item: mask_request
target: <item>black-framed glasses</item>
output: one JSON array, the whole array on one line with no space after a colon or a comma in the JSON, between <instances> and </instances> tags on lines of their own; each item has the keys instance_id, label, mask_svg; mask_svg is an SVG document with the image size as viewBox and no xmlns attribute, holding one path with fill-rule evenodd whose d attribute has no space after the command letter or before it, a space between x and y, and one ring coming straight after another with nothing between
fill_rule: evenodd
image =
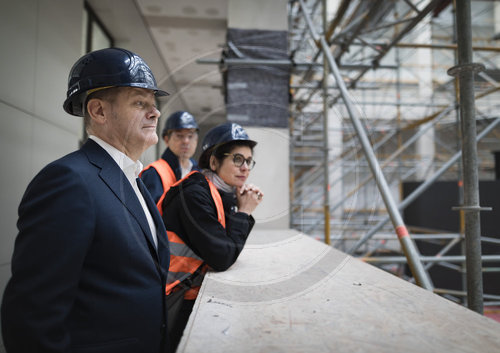
<instances>
[{"instance_id":1,"label":"black-framed glasses","mask_svg":"<svg viewBox=\"0 0 500 353\"><path fill-rule=\"evenodd\" d=\"M250 170L254 167L256 162L254 161L252 157L245 159L243 155L238 153L234 154L228 153L223 154L226 156L233 156L233 162L235 166L240 167L245 163L246 163L249 170Z\"/></svg>"}]
</instances>

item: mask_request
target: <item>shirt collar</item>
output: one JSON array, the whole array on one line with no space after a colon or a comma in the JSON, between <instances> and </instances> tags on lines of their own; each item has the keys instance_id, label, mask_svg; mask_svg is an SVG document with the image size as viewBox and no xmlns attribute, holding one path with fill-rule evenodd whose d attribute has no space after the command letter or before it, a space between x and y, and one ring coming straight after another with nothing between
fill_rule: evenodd
<instances>
[{"instance_id":1,"label":"shirt collar","mask_svg":"<svg viewBox=\"0 0 500 353\"><path fill-rule=\"evenodd\" d=\"M135 180L139 175L143 168L143 164L138 160L134 161L129 157L125 154L113 146L98 137L94 135L90 135L89 138L96 142L109 154L122 170L125 174L129 180Z\"/></svg>"}]
</instances>

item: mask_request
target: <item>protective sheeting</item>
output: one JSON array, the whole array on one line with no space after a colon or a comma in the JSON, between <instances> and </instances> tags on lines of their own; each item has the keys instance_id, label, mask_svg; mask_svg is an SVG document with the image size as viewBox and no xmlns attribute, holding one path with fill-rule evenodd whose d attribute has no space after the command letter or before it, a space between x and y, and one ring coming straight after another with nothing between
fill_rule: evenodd
<instances>
[{"instance_id":1,"label":"protective sheeting","mask_svg":"<svg viewBox=\"0 0 500 353\"><path fill-rule=\"evenodd\" d=\"M293 230L253 231L237 262L226 272L208 273L177 352L301 352L495 352L500 346L500 324L332 248Z\"/></svg>"},{"instance_id":2,"label":"protective sheeting","mask_svg":"<svg viewBox=\"0 0 500 353\"><path fill-rule=\"evenodd\" d=\"M229 120L245 126L280 127L287 127L289 114L289 86L291 65L273 65L251 64L260 60L289 60L287 50L288 32L284 31L254 30L247 30L230 28L227 32L227 41L228 49L224 54L225 58L241 60L241 64L230 64L224 76L225 80L226 108Z\"/></svg>"}]
</instances>

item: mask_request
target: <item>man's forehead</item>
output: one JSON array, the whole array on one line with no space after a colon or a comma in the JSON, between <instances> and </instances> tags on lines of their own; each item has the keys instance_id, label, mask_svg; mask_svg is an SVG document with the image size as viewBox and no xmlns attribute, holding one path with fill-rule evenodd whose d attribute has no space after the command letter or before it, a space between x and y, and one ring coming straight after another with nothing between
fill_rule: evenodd
<instances>
[{"instance_id":1,"label":"man's forehead","mask_svg":"<svg viewBox=\"0 0 500 353\"><path fill-rule=\"evenodd\" d=\"M150 96L154 97L155 93L154 91L149 89L137 87L123 87L125 88L128 95L131 96L137 96L150 97Z\"/></svg>"},{"instance_id":2,"label":"man's forehead","mask_svg":"<svg viewBox=\"0 0 500 353\"><path fill-rule=\"evenodd\" d=\"M192 133L196 132L196 129L194 128L185 128L181 129L177 129L173 130L175 133Z\"/></svg>"}]
</instances>

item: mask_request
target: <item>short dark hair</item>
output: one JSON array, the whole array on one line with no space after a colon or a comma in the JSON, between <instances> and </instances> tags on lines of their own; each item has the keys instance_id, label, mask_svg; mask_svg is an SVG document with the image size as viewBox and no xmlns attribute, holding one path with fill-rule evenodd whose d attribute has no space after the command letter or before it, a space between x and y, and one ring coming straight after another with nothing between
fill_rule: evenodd
<instances>
[{"instance_id":1,"label":"short dark hair","mask_svg":"<svg viewBox=\"0 0 500 353\"><path fill-rule=\"evenodd\" d=\"M210 169L210 157L214 156L219 163L221 164L227 153L231 153L236 147L245 146L249 147L253 153L253 148L254 144L250 141L242 140L236 140L223 144L212 149L212 151L206 151L210 153L204 153L200 156L199 163L200 168L206 169Z\"/></svg>"}]
</instances>

